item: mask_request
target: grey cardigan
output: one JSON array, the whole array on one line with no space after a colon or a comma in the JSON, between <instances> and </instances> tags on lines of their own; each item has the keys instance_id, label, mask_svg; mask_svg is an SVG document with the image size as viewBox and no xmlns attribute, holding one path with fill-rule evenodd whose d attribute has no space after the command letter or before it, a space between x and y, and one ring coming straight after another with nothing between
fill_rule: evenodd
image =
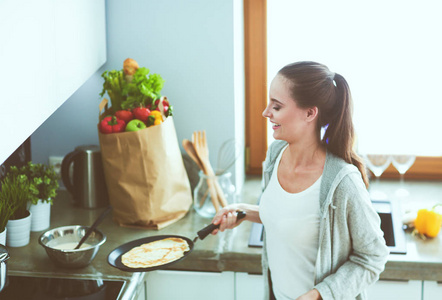
<instances>
[{"instance_id":1,"label":"grey cardigan","mask_svg":"<svg viewBox=\"0 0 442 300\"><path fill-rule=\"evenodd\" d=\"M380 274L384 269L389 253L380 226L380 218L372 206L369 195L357 168L332 154L327 152L320 189L320 218L319 247L316 263L314 288L319 291L323 299L367 299L365 291L367 287L377 281ZM283 141L275 141L269 148L263 168L263 190L267 187L274 168L275 161L279 153L287 143ZM269 299L271 283L267 257L265 236L262 258L262 264L265 283L265 299ZM299 228L293 230L305 230Z\"/></svg>"}]
</instances>

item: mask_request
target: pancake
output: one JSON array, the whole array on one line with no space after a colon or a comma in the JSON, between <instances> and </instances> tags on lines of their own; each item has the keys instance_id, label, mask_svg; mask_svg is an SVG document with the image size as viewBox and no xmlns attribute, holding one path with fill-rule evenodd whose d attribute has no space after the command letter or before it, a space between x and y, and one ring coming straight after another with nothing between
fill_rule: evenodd
<instances>
[{"instance_id":1,"label":"pancake","mask_svg":"<svg viewBox=\"0 0 442 300\"><path fill-rule=\"evenodd\" d=\"M183 257L185 252L190 250L188 243L183 239L174 237L159 240L144 244L133 248L124 254L122 256L122 263L126 266L132 268L148 268L158 266L172 262Z\"/></svg>"}]
</instances>

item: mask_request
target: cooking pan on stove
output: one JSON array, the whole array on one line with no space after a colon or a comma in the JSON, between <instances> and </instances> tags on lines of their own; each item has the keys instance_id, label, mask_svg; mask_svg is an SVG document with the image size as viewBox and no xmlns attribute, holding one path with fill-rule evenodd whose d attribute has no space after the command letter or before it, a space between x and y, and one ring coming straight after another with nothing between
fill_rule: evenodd
<instances>
[{"instance_id":1,"label":"cooking pan on stove","mask_svg":"<svg viewBox=\"0 0 442 300\"><path fill-rule=\"evenodd\" d=\"M164 268L170 265L180 261L189 255L192 251L194 247L195 242L199 239L203 240L208 235L215 229L216 229L220 226L218 225L211 224L197 232L197 236L192 240L186 237L178 235L162 235L152 236L135 240L124 244L118 247L112 251L108 256L108 262L110 265L123 271L134 272L144 272L151 271ZM132 268L125 266L122 262L122 255L124 254L133 248L148 243L167 238L180 238L184 240L188 243L189 249L190 250L186 251L182 257L178 259L165 264L160 265L146 268ZM237 221L245 217L245 213L240 210L237 214Z\"/></svg>"}]
</instances>

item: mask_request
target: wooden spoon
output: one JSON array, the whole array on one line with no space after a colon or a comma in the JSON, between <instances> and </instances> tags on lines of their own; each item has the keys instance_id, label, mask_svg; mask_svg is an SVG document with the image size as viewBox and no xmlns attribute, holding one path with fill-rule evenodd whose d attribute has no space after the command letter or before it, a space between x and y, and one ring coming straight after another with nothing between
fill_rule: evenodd
<instances>
[{"instance_id":1,"label":"wooden spoon","mask_svg":"<svg viewBox=\"0 0 442 300\"><path fill-rule=\"evenodd\" d=\"M203 166L205 167L207 176L215 177L215 174L209 160L209 151L206 136L206 131L200 132L195 132L193 136L194 143L196 152L199 156ZM214 181L214 186L217 193L220 204L224 207L228 205L227 201L216 177L213 181Z\"/></svg>"},{"instance_id":2,"label":"wooden spoon","mask_svg":"<svg viewBox=\"0 0 442 300\"><path fill-rule=\"evenodd\" d=\"M199 138L200 132L194 132L192 136L192 141L191 143L195 152L197 157L198 157L202 167L203 172L208 176L207 181L208 189L210 193L212 202L217 212L219 211L220 205L218 201L218 197L216 187L216 179L213 183L213 175L210 171L210 165L211 164L207 165L206 157L207 158L206 154L205 149L201 147L201 138ZM203 195L202 201L205 197Z\"/></svg>"},{"instance_id":3,"label":"wooden spoon","mask_svg":"<svg viewBox=\"0 0 442 300\"><path fill-rule=\"evenodd\" d=\"M204 166L201 161L201 160L196 152L194 145L192 142L186 139L185 138L182 142L183 147L188 155L189 155L197 165L202 171L202 172L206 174L206 172ZM203 205L209 191L209 189L207 189L202 197L200 201L200 206L202 206Z\"/></svg>"},{"instance_id":4,"label":"wooden spoon","mask_svg":"<svg viewBox=\"0 0 442 300\"><path fill-rule=\"evenodd\" d=\"M205 169L195 149L194 144L190 141L186 139L185 138L182 142L183 147L186 152L194 161L201 170L206 174Z\"/></svg>"}]
</instances>

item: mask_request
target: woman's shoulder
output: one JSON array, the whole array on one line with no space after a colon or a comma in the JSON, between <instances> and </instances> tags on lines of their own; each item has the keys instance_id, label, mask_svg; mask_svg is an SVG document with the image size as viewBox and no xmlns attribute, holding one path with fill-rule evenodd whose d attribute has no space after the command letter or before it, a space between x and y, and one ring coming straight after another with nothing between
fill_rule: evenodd
<instances>
[{"instance_id":1,"label":"woman's shoulder","mask_svg":"<svg viewBox=\"0 0 442 300\"><path fill-rule=\"evenodd\" d=\"M323 175L323 180L332 184L332 182L336 182L337 178L341 179L346 175L355 172L359 172L355 166L346 162L345 160L335 155L328 150L326 153L326 158L324 166Z\"/></svg>"},{"instance_id":2,"label":"woman's shoulder","mask_svg":"<svg viewBox=\"0 0 442 300\"><path fill-rule=\"evenodd\" d=\"M352 164L348 163L343 159L327 151L326 161L323 174L324 187L328 190L328 188L336 189L342 191L349 192L354 191L358 191L362 189L366 189L363 181L362 176L357 167Z\"/></svg>"},{"instance_id":3,"label":"woman's shoulder","mask_svg":"<svg viewBox=\"0 0 442 300\"><path fill-rule=\"evenodd\" d=\"M270 145L268 149L268 153L279 153L288 143L286 141L282 140L274 140Z\"/></svg>"},{"instance_id":4,"label":"woman's shoulder","mask_svg":"<svg viewBox=\"0 0 442 300\"><path fill-rule=\"evenodd\" d=\"M266 158L266 162L271 162L275 161L281 151L287 144L287 142L282 140L276 140L272 142L268 148Z\"/></svg>"}]
</instances>

